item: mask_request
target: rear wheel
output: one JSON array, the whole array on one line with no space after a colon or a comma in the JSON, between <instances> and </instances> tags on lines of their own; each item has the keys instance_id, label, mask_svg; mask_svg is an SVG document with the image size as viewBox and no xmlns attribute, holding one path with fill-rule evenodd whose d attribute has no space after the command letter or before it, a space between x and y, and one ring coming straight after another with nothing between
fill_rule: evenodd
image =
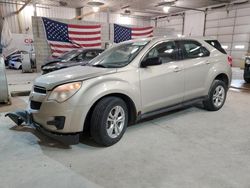
<instances>
[{"instance_id":1,"label":"rear wheel","mask_svg":"<svg viewBox=\"0 0 250 188\"><path fill-rule=\"evenodd\" d=\"M215 80L212 84L209 92L208 97L204 102L203 100L204 108L210 111L216 111L220 109L224 104L226 99L227 91L227 87L225 83L223 81L219 80Z\"/></svg>"},{"instance_id":2,"label":"rear wheel","mask_svg":"<svg viewBox=\"0 0 250 188\"><path fill-rule=\"evenodd\" d=\"M107 97L98 102L93 111L91 119L91 126L90 128L91 134L95 141L99 144L106 146L110 146L116 143L120 140L124 133L127 127L128 121L128 110L125 102L121 99L117 97Z\"/></svg>"}]
</instances>

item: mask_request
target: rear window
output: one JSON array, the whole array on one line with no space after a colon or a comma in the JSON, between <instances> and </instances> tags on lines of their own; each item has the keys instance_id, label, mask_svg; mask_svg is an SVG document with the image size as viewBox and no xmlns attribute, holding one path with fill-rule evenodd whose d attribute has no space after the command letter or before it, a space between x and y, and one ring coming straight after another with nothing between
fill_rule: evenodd
<instances>
[{"instance_id":1,"label":"rear window","mask_svg":"<svg viewBox=\"0 0 250 188\"><path fill-rule=\"evenodd\" d=\"M226 54L227 54L225 50L224 50L219 42L220 41L214 40L205 40L206 42L221 52L221 53Z\"/></svg>"}]
</instances>

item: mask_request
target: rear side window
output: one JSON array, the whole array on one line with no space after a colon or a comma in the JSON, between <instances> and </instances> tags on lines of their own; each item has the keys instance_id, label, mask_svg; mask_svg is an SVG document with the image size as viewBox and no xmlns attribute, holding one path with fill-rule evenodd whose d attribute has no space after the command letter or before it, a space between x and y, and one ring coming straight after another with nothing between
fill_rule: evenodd
<instances>
[{"instance_id":1,"label":"rear side window","mask_svg":"<svg viewBox=\"0 0 250 188\"><path fill-rule=\"evenodd\" d=\"M179 41L179 43L182 49L183 53L184 59L197 58L202 57L206 57L210 55L210 52L198 42L197 41L189 40L185 40L183 41Z\"/></svg>"},{"instance_id":2,"label":"rear side window","mask_svg":"<svg viewBox=\"0 0 250 188\"><path fill-rule=\"evenodd\" d=\"M219 51L224 54L227 54L225 50L224 50L219 42L220 41L214 40L205 40L206 42L215 48Z\"/></svg>"}]
</instances>

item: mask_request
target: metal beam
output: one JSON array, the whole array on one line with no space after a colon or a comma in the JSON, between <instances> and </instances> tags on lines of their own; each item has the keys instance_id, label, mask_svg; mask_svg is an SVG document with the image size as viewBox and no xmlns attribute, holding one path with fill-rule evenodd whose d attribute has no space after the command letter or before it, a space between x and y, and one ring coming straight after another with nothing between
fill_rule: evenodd
<instances>
[{"instance_id":1,"label":"metal beam","mask_svg":"<svg viewBox=\"0 0 250 188\"><path fill-rule=\"evenodd\" d=\"M198 11L205 12L205 10L193 8L185 7L172 5L170 7L182 9L187 10L191 10Z\"/></svg>"},{"instance_id":2,"label":"metal beam","mask_svg":"<svg viewBox=\"0 0 250 188\"><path fill-rule=\"evenodd\" d=\"M32 0L27 0L20 9L15 12L15 14L19 14L29 3L31 3Z\"/></svg>"}]
</instances>

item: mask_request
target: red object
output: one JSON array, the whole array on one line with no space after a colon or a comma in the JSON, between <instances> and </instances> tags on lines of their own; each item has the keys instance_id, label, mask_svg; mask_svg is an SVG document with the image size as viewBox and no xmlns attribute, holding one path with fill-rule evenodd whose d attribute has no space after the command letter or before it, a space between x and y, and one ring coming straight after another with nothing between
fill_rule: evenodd
<instances>
[{"instance_id":1,"label":"red object","mask_svg":"<svg viewBox=\"0 0 250 188\"><path fill-rule=\"evenodd\" d=\"M228 64L232 67L233 62L233 58L230 56L228 56Z\"/></svg>"}]
</instances>

